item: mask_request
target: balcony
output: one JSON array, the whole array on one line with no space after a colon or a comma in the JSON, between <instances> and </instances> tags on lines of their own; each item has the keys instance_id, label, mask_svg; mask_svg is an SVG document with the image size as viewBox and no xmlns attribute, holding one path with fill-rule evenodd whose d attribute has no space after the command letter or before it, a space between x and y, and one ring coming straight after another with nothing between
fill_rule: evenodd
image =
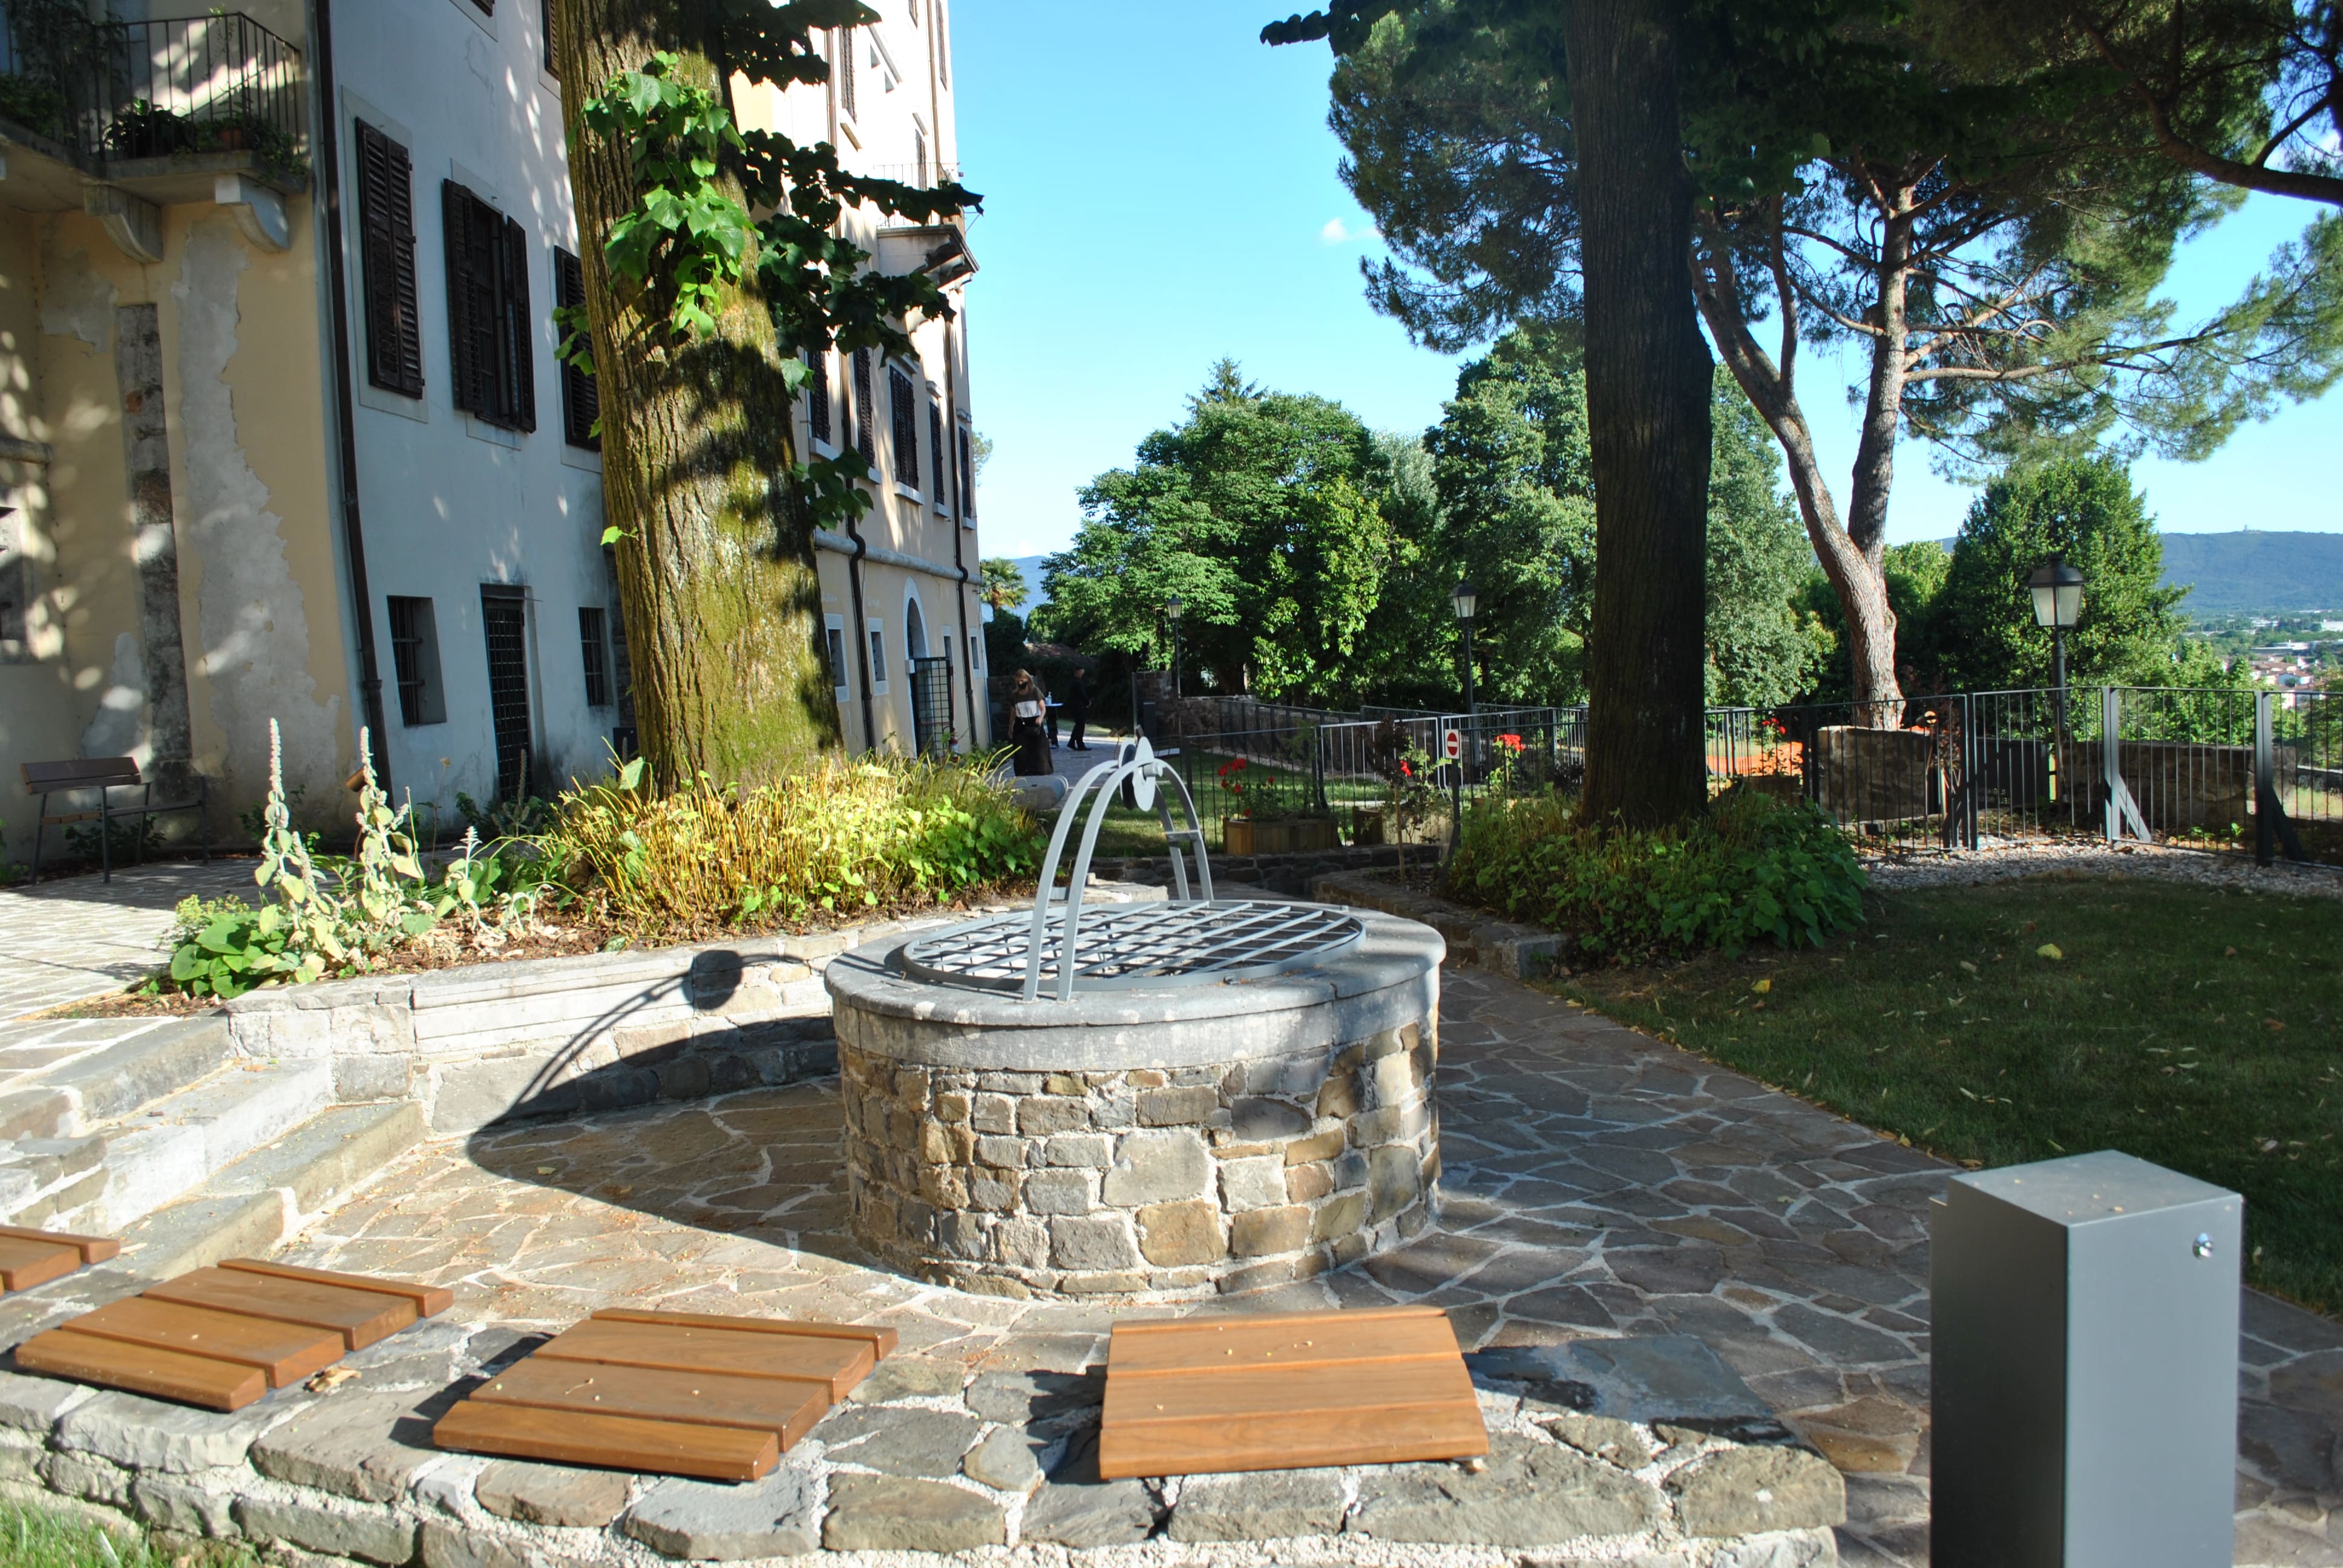
<instances>
[{"instance_id":1,"label":"balcony","mask_svg":"<svg viewBox=\"0 0 2343 1568\"><path fill-rule=\"evenodd\" d=\"M125 249L138 256L154 206L213 201L241 206L238 217L258 244L283 237L282 196L307 188L307 156L301 57L287 42L240 13L142 22L93 22L65 0L0 0L0 205L24 211L87 210L102 218Z\"/></svg>"}]
</instances>

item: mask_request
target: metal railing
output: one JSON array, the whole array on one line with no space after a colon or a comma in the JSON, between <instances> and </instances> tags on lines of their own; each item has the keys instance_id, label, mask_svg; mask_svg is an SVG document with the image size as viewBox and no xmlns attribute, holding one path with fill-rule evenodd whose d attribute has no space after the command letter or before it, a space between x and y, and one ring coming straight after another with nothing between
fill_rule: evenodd
<instances>
[{"instance_id":1,"label":"metal railing","mask_svg":"<svg viewBox=\"0 0 2343 1568\"><path fill-rule=\"evenodd\" d=\"M2182 689L2076 688L1944 694L1906 699L1899 727L1865 726L1851 703L1709 709L1705 717L1706 764L1712 792L1744 788L1809 801L1831 816L1866 854L1988 849L2063 839L2133 841L2343 865L2343 693ZM1190 720L1223 715L1249 721L1229 729L1192 722L1175 738L1182 776L1207 816L1332 816L1343 834L1371 843L1395 834L1437 839L1473 803L1496 797L1579 793L1586 770L1584 708L1488 709L1473 715L1392 712L1374 719L1232 699L1190 699L1179 711Z\"/></svg>"},{"instance_id":2,"label":"metal railing","mask_svg":"<svg viewBox=\"0 0 2343 1568\"><path fill-rule=\"evenodd\" d=\"M246 15L234 13L144 22L94 22L63 0L0 0L0 117L94 158L136 159L210 152L249 152L284 166L301 161L304 142L303 77L299 51Z\"/></svg>"}]
</instances>

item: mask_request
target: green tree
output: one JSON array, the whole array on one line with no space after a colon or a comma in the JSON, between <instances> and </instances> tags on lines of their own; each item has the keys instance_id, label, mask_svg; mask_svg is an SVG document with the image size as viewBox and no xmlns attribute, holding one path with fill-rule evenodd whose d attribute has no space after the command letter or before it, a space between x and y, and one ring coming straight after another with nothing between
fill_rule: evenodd
<instances>
[{"instance_id":1,"label":"green tree","mask_svg":"<svg viewBox=\"0 0 2343 1568\"><path fill-rule=\"evenodd\" d=\"M792 447L791 397L809 373L805 356L838 347L907 350L904 321L950 309L930 276L880 274L844 236L843 212L855 206L920 224L949 220L977 201L956 185L928 191L844 173L828 143L804 147L776 133L739 129L726 106L731 74L783 88L828 79L818 34L877 22L878 14L850 0L555 0L552 15L587 302L564 353L591 365L600 395L605 515L611 525L643 755L663 787L705 773L724 781L765 777L840 740L812 543L815 528L854 517L871 504L860 456L807 462Z\"/></svg>"},{"instance_id":2,"label":"green tree","mask_svg":"<svg viewBox=\"0 0 2343 1568\"><path fill-rule=\"evenodd\" d=\"M2103 457L2060 459L2023 467L1992 482L1971 508L1956 544L1936 608L1940 650L1949 684L1974 690L2046 686L2051 675L2051 638L2037 626L2026 578L2046 558L2059 554L2084 574L2086 584L2080 618L2066 638L2069 681L2076 684L2173 685L2187 618L2177 608L2187 588L2162 587L2162 548L2154 522L2121 462Z\"/></svg>"},{"instance_id":3,"label":"green tree","mask_svg":"<svg viewBox=\"0 0 2343 1568\"><path fill-rule=\"evenodd\" d=\"M1353 701L1353 666L1391 559L1393 540L1374 499L1384 476L1373 438L1353 414L1322 397L1271 393L1244 380L1233 360L1222 359L1178 427L1154 432L1140 443L1133 467L1100 474L1081 494L1086 519L1071 548L1045 563L1046 632L1091 651L1169 652L1163 606L1176 597L1183 605L1180 633L1183 664L1208 670L1220 689L1304 701Z\"/></svg>"},{"instance_id":4,"label":"green tree","mask_svg":"<svg viewBox=\"0 0 2343 1568\"><path fill-rule=\"evenodd\" d=\"M1026 603L1028 591L1021 568L1011 558L996 557L980 559L980 568L982 584L979 598L997 613L1019 609Z\"/></svg>"}]
</instances>

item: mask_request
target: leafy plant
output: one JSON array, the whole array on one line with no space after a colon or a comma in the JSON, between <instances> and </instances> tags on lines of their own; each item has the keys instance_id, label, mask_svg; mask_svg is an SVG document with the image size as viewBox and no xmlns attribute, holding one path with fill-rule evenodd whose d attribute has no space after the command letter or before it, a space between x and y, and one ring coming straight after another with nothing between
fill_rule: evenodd
<instances>
[{"instance_id":1,"label":"leafy plant","mask_svg":"<svg viewBox=\"0 0 2343 1568\"><path fill-rule=\"evenodd\" d=\"M464 791L457 795L458 810L469 831L489 840L523 838L542 833L553 825L555 818L554 803L540 797L528 796L513 799L493 799L484 806Z\"/></svg>"},{"instance_id":2,"label":"leafy plant","mask_svg":"<svg viewBox=\"0 0 2343 1568\"><path fill-rule=\"evenodd\" d=\"M100 862L103 853L115 864L126 865L160 850L164 842L160 829L152 818L139 817L67 826L63 837L68 852L95 864Z\"/></svg>"},{"instance_id":3,"label":"leafy plant","mask_svg":"<svg viewBox=\"0 0 2343 1568\"><path fill-rule=\"evenodd\" d=\"M1619 960L1712 948L1735 955L1760 939L1786 947L1813 943L1860 921L1865 877L1844 835L1814 806L1736 789L1716 799L1704 816L1664 829L1642 830L1584 824L1559 797L1488 798L1470 810L1446 882L1457 897L1571 933L1581 950Z\"/></svg>"},{"instance_id":4,"label":"leafy plant","mask_svg":"<svg viewBox=\"0 0 2343 1568\"><path fill-rule=\"evenodd\" d=\"M56 135L62 128L68 104L65 94L54 84L25 73L0 73L0 118L45 135Z\"/></svg>"},{"instance_id":5,"label":"leafy plant","mask_svg":"<svg viewBox=\"0 0 2343 1568\"><path fill-rule=\"evenodd\" d=\"M106 152L115 157L137 158L168 156L196 150L197 129L186 116L143 99L136 100L116 114L105 136Z\"/></svg>"}]
</instances>

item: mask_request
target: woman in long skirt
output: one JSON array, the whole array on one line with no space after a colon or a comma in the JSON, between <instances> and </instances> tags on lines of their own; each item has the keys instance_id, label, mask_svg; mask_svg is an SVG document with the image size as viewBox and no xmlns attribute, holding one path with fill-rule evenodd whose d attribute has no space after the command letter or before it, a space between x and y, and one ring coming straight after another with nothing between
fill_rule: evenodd
<instances>
[{"instance_id":1,"label":"woman in long skirt","mask_svg":"<svg viewBox=\"0 0 2343 1568\"><path fill-rule=\"evenodd\" d=\"M1011 699L1013 772L1020 776L1045 775L1054 771L1044 723L1045 707L1043 697L1030 672L1021 668L1016 674Z\"/></svg>"}]
</instances>

